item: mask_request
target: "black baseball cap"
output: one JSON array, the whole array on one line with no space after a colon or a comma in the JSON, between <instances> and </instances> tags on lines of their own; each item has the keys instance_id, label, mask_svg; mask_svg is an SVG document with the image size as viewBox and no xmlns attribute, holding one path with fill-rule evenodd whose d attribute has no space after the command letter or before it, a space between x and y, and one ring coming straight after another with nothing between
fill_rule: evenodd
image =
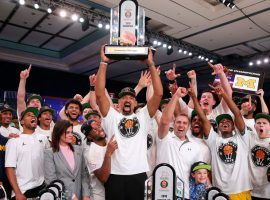
<instances>
[{"instance_id":1,"label":"black baseball cap","mask_svg":"<svg viewBox=\"0 0 270 200\"><path fill-rule=\"evenodd\" d=\"M6 104L0 104L0 113L7 111L13 112L15 110L9 106L9 105L5 103Z\"/></svg>"},{"instance_id":2,"label":"black baseball cap","mask_svg":"<svg viewBox=\"0 0 270 200\"><path fill-rule=\"evenodd\" d=\"M87 119L92 115L96 115L100 117L101 117L97 110L93 110L91 111L87 114L85 115L85 119L89 120Z\"/></svg>"},{"instance_id":3,"label":"black baseball cap","mask_svg":"<svg viewBox=\"0 0 270 200\"><path fill-rule=\"evenodd\" d=\"M82 110L86 109L87 108L91 108L90 103L85 103L83 104L82 105Z\"/></svg>"},{"instance_id":4,"label":"black baseball cap","mask_svg":"<svg viewBox=\"0 0 270 200\"><path fill-rule=\"evenodd\" d=\"M53 116L54 114L54 110L51 108L47 106L44 106L40 108L38 116L39 118L41 115L41 114L47 111L49 111Z\"/></svg>"},{"instance_id":5,"label":"black baseball cap","mask_svg":"<svg viewBox=\"0 0 270 200\"><path fill-rule=\"evenodd\" d=\"M33 94L29 95L29 97L27 99L26 104L28 105L31 100L33 99L37 99L41 102L39 103L42 103L42 97L38 94Z\"/></svg>"},{"instance_id":6,"label":"black baseball cap","mask_svg":"<svg viewBox=\"0 0 270 200\"><path fill-rule=\"evenodd\" d=\"M81 132L87 137L92 129L93 129L93 124L98 122L94 120L89 120L85 122L84 122L81 127Z\"/></svg>"},{"instance_id":7,"label":"black baseball cap","mask_svg":"<svg viewBox=\"0 0 270 200\"><path fill-rule=\"evenodd\" d=\"M119 99L126 95L130 95L134 97L136 97L136 94L134 89L130 87L126 87L122 89L118 95Z\"/></svg>"},{"instance_id":8,"label":"black baseball cap","mask_svg":"<svg viewBox=\"0 0 270 200\"><path fill-rule=\"evenodd\" d=\"M191 114L191 122L193 118L198 115L197 111L194 109Z\"/></svg>"},{"instance_id":9,"label":"black baseball cap","mask_svg":"<svg viewBox=\"0 0 270 200\"><path fill-rule=\"evenodd\" d=\"M263 113L259 113L257 114L256 114L254 118L256 122L257 119L263 118L269 121L270 123L270 115Z\"/></svg>"},{"instance_id":10,"label":"black baseball cap","mask_svg":"<svg viewBox=\"0 0 270 200\"><path fill-rule=\"evenodd\" d=\"M230 121L234 122L232 116L228 114L220 114L222 115L218 115L216 118L217 125L218 124L219 124L221 120L225 119L232 120Z\"/></svg>"}]
</instances>

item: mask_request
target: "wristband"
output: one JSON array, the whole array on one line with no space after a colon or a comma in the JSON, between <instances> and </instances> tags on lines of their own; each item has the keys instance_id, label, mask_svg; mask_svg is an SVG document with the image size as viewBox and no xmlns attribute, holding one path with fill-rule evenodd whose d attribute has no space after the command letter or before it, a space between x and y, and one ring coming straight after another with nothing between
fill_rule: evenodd
<instances>
[{"instance_id":1,"label":"wristband","mask_svg":"<svg viewBox=\"0 0 270 200\"><path fill-rule=\"evenodd\" d=\"M90 84L90 91L95 91L95 86L91 86Z\"/></svg>"},{"instance_id":2,"label":"wristband","mask_svg":"<svg viewBox=\"0 0 270 200\"><path fill-rule=\"evenodd\" d=\"M100 64L108 65L108 63L106 62L101 61Z\"/></svg>"},{"instance_id":3,"label":"wristband","mask_svg":"<svg viewBox=\"0 0 270 200\"><path fill-rule=\"evenodd\" d=\"M172 80L169 80L169 84L175 84L176 80L176 79Z\"/></svg>"}]
</instances>

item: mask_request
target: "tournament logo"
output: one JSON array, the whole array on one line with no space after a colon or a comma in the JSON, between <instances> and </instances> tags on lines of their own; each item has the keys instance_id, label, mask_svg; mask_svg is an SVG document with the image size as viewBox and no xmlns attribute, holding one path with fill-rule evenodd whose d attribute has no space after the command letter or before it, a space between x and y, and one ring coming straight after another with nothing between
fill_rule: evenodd
<instances>
[{"instance_id":1,"label":"tournament logo","mask_svg":"<svg viewBox=\"0 0 270 200\"><path fill-rule=\"evenodd\" d=\"M129 138L135 136L139 130L140 126L138 119L135 117L132 119L123 118L120 122L118 126L118 129L123 137Z\"/></svg>"},{"instance_id":2,"label":"tournament logo","mask_svg":"<svg viewBox=\"0 0 270 200\"><path fill-rule=\"evenodd\" d=\"M264 147L262 147L257 145L255 146L251 149L251 157L253 162L255 166L260 167L266 167L270 165L270 150Z\"/></svg>"},{"instance_id":3,"label":"tournament logo","mask_svg":"<svg viewBox=\"0 0 270 200\"><path fill-rule=\"evenodd\" d=\"M147 148L148 150L152 147L153 143L153 138L151 134L148 134L147 137Z\"/></svg>"},{"instance_id":4,"label":"tournament logo","mask_svg":"<svg viewBox=\"0 0 270 200\"><path fill-rule=\"evenodd\" d=\"M218 154L221 160L226 164L231 164L235 163L237 152L237 144L233 143L235 142L230 141L230 142L224 144L224 143L221 144L218 149Z\"/></svg>"},{"instance_id":5,"label":"tournament logo","mask_svg":"<svg viewBox=\"0 0 270 200\"><path fill-rule=\"evenodd\" d=\"M72 144L81 146L82 142L82 138L81 137L78 133L74 132L72 132L73 136L72 140Z\"/></svg>"}]
</instances>

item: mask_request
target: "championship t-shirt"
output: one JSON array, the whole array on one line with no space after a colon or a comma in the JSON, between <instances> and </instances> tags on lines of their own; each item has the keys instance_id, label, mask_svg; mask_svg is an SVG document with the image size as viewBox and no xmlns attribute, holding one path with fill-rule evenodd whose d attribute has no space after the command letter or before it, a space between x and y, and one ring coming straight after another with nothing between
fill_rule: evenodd
<instances>
[{"instance_id":1,"label":"championship t-shirt","mask_svg":"<svg viewBox=\"0 0 270 200\"><path fill-rule=\"evenodd\" d=\"M151 119L148 112L147 106L145 106L136 114L126 116L122 114L117 112L114 108L110 107L109 111L103 121L103 126L109 140L114 134L116 140L118 144L118 150L117 148L112 156L111 170L111 174L124 175L129 175L141 173L149 171L149 168L147 160L147 135L149 131L149 125Z\"/></svg>"}]
</instances>

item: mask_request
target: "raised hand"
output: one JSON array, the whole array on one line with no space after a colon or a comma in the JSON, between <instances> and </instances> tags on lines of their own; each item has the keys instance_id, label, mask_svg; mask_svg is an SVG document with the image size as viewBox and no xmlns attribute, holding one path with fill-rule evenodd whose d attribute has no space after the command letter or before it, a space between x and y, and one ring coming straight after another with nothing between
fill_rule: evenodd
<instances>
[{"instance_id":1,"label":"raised hand","mask_svg":"<svg viewBox=\"0 0 270 200\"><path fill-rule=\"evenodd\" d=\"M106 56L105 53L105 46L107 45L102 45L100 52L101 62L105 62L108 63L112 60Z\"/></svg>"},{"instance_id":2,"label":"raised hand","mask_svg":"<svg viewBox=\"0 0 270 200\"><path fill-rule=\"evenodd\" d=\"M196 72L193 70L189 71L187 73L188 78L192 79L196 79Z\"/></svg>"},{"instance_id":3,"label":"raised hand","mask_svg":"<svg viewBox=\"0 0 270 200\"><path fill-rule=\"evenodd\" d=\"M141 88L143 88L149 86L151 83L151 76L149 71L145 71L143 72L142 70L141 74L138 84Z\"/></svg>"},{"instance_id":4,"label":"raised hand","mask_svg":"<svg viewBox=\"0 0 270 200\"><path fill-rule=\"evenodd\" d=\"M258 89L260 90L256 91L256 94L261 98L265 97L264 96L264 90L262 89Z\"/></svg>"},{"instance_id":5,"label":"raised hand","mask_svg":"<svg viewBox=\"0 0 270 200\"><path fill-rule=\"evenodd\" d=\"M222 64L218 64L214 65L212 63L208 62L209 66L215 71L211 74L214 75L216 75L222 73L223 71L224 66Z\"/></svg>"},{"instance_id":6,"label":"raised hand","mask_svg":"<svg viewBox=\"0 0 270 200\"><path fill-rule=\"evenodd\" d=\"M29 76L31 69L32 65L30 64L28 68L22 71L21 71L20 75L20 79L27 79Z\"/></svg>"},{"instance_id":7,"label":"raised hand","mask_svg":"<svg viewBox=\"0 0 270 200\"><path fill-rule=\"evenodd\" d=\"M152 50L149 48L148 53L148 57L146 59L142 60L142 62L148 65L149 66L150 66L154 65L153 56Z\"/></svg>"},{"instance_id":8,"label":"raised hand","mask_svg":"<svg viewBox=\"0 0 270 200\"><path fill-rule=\"evenodd\" d=\"M209 87L213 90L211 91L220 96L223 94L224 94L224 89L220 86L222 85L218 85L214 87L213 85L209 84Z\"/></svg>"},{"instance_id":9,"label":"raised hand","mask_svg":"<svg viewBox=\"0 0 270 200\"><path fill-rule=\"evenodd\" d=\"M175 82L175 84L169 84L168 88L170 92L172 95L175 94L178 88L178 86Z\"/></svg>"},{"instance_id":10,"label":"raised hand","mask_svg":"<svg viewBox=\"0 0 270 200\"><path fill-rule=\"evenodd\" d=\"M83 98L80 94L77 94L72 98L80 102L84 99Z\"/></svg>"},{"instance_id":11,"label":"raised hand","mask_svg":"<svg viewBox=\"0 0 270 200\"><path fill-rule=\"evenodd\" d=\"M196 97L197 98L194 90L194 86L189 82L189 84L188 93L191 98Z\"/></svg>"},{"instance_id":12,"label":"raised hand","mask_svg":"<svg viewBox=\"0 0 270 200\"><path fill-rule=\"evenodd\" d=\"M165 71L165 72L167 79L172 81L176 79L176 78L180 76L180 74L176 74L175 72L176 66L176 64L173 64L173 68L169 70Z\"/></svg>"},{"instance_id":13,"label":"raised hand","mask_svg":"<svg viewBox=\"0 0 270 200\"><path fill-rule=\"evenodd\" d=\"M109 141L107 147L106 154L109 156L111 156L118 147L117 141L115 139L115 135L113 135Z\"/></svg>"},{"instance_id":14,"label":"raised hand","mask_svg":"<svg viewBox=\"0 0 270 200\"><path fill-rule=\"evenodd\" d=\"M186 88L182 87L179 87L176 92L175 95L177 95L179 99L181 96L181 98L185 97L188 93Z\"/></svg>"},{"instance_id":15,"label":"raised hand","mask_svg":"<svg viewBox=\"0 0 270 200\"><path fill-rule=\"evenodd\" d=\"M91 86L95 86L96 80L96 74L93 74L89 76L90 87Z\"/></svg>"}]
</instances>

